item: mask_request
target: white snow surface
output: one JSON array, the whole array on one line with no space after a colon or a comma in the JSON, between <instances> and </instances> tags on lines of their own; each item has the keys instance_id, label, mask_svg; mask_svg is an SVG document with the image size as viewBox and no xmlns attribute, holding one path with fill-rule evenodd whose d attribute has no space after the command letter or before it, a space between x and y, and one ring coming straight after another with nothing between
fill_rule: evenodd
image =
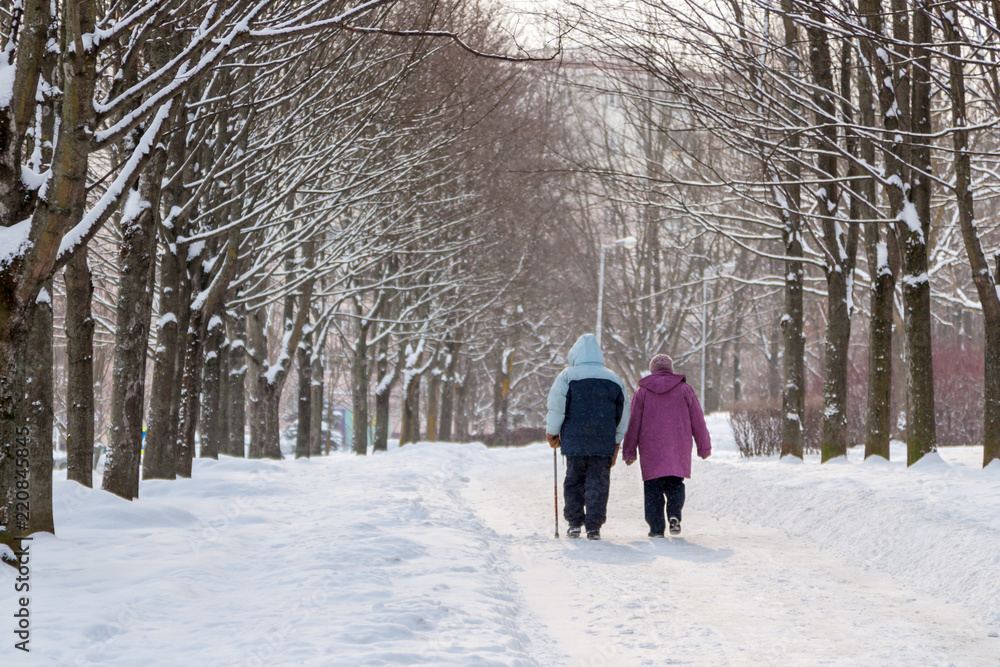
<instances>
[{"instance_id":1,"label":"white snow surface","mask_svg":"<svg viewBox=\"0 0 1000 667\"><path fill-rule=\"evenodd\" d=\"M16 73L16 67L8 63L8 54L6 50L0 54L0 108L7 108L10 104L12 100Z\"/></svg>"},{"instance_id":2,"label":"white snow surface","mask_svg":"<svg viewBox=\"0 0 1000 667\"><path fill-rule=\"evenodd\" d=\"M31 217L8 227L0 227L0 270L25 253L30 247Z\"/></svg>"},{"instance_id":3,"label":"white snow surface","mask_svg":"<svg viewBox=\"0 0 1000 667\"><path fill-rule=\"evenodd\" d=\"M982 448L948 449L907 470L901 445L893 445L892 460L860 461L860 451L822 466L812 456L794 467L776 459L740 460L724 415L712 415L713 457L694 464L680 538L649 539L642 513L642 486L638 466L615 466L604 541L554 539L552 452L546 445L490 450L478 444L421 443L363 458L344 454L310 460L261 461L196 459L193 480L142 481L139 500L131 502L65 480L65 470L55 473L56 536L36 535L31 545L31 655L14 650L11 635L0 647L0 663L42 665L908 665L998 665L999 659L1000 585L1000 464L979 471ZM0 567L0 614L9 624L15 607L14 570Z\"/></svg>"}]
</instances>

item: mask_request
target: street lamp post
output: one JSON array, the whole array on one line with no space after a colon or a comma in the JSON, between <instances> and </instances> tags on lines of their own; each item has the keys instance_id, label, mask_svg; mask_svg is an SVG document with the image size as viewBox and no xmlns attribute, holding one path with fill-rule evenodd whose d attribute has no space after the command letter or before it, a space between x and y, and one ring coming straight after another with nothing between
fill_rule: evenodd
<instances>
[{"instance_id":1,"label":"street lamp post","mask_svg":"<svg viewBox=\"0 0 1000 667\"><path fill-rule=\"evenodd\" d=\"M603 244L601 247L599 270L598 302L597 307L597 318L595 330L595 334L599 347L601 343L603 300L603 292L605 261L607 251L616 247L623 247L627 249L631 249L635 248L638 242L636 238L631 236L619 239L609 244Z\"/></svg>"}]
</instances>

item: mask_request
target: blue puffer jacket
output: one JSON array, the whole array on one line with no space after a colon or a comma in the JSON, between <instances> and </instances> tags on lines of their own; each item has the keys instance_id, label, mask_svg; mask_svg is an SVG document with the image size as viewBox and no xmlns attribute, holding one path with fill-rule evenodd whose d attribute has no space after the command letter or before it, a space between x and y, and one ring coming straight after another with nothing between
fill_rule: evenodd
<instances>
[{"instance_id":1,"label":"blue puffer jacket","mask_svg":"<svg viewBox=\"0 0 1000 667\"><path fill-rule=\"evenodd\" d=\"M560 436L562 452L568 456L613 456L616 444L621 442L627 429L629 416L629 398L622 380L603 365L603 355L595 336L591 334L583 334L568 353L569 367L563 370L554 382L548 396L546 429L547 433Z\"/></svg>"}]
</instances>

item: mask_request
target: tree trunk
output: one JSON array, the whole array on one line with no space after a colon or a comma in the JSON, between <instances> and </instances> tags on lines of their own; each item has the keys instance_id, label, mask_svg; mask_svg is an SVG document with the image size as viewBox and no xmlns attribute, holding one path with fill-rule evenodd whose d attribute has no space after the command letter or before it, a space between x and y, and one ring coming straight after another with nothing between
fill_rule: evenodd
<instances>
[{"instance_id":1,"label":"tree trunk","mask_svg":"<svg viewBox=\"0 0 1000 667\"><path fill-rule=\"evenodd\" d=\"M92 314L93 285L86 246L74 255L66 267L65 280L67 297L65 319L67 367L67 478L91 489L93 482L93 464L95 420L95 399L93 341L95 324Z\"/></svg>"},{"instance_id":2,"label":"tree trunk","mask_svg":"<svg viewBox=\"0 0 1000 667\"><path fill-rule=\"evenodd\" d=\"M143 479L174 479L176 475L174 458L177 435L173 398L175 391L175 384L179 378L177 363L180 358L179 313L181 306L181 273L183 266L175 246L169 243L164 248L160 268L160 295L159 302L160 314L157 324L157 348L154 355L153 373L143 468ZM169 237L173 230L166 230Z\"/></svg>"},{"instance_id":3,"label":"tree trunk","mask_svg":"<svg viewBox=\"0 0 1000 667\"><path fill-rule=\"evenodd\" d=\"M415 351L407 344L405 358L406 366L403 372L403 400L400 439L400 447L406 443L417 442L420 438L419 402L420 394L420 380L421 374L416 370L420 367L423 354L423 341L421 341Z\"/></svg>"},{"instance_id":4,"label":"tree trunk","mask_svg":"<svg viewBox=\"0 0 1000 667\"><path fill-rule=\"evenodd\" d=\"M913 78L911 118L913 142L911 146L912 206L905 207L897 225L901 253L904 314L904 331L907 353L907 459L909 466L937 447L936 435L931 324L931 298L928 268L928 247L931 188L931 136L931 92L930 69L931 16L926 0L917 0L913 15Z\"/></svg>"},{"instance_id":5,"label":"tree trunk","mask_svg":"<svg viewBox=\"0 0 1000 667\"><path fill-rule=\"evenodd\" d=\"M314 281L311 277L306 282L298 298L299 302L297 313L295 305L296 296L290 295L286 297L283 310L284 330L277 359L274 365L261 361L266 353L264 334L267 323L266 317L259 308L249 328L251 332L250 349L251 366L254 370L255 391L251 404L251 457L281 459L280 436L280 403L283 385L287 378L292 357L299 344L311 304ZM286 259L289 279L293 277L292 257Z\"/></svg>"},{"instance_id":6,"label":"tree trunk","mask_svg":"<svg viewBox=\"0 0 1000 667\"><path fill-rule=\"evenodd\" d=\"M421 375L413 375L407 386L405 401L405 411L408 427L406 437L406 442L417 442L421 439L420 422L420 401Z\"/></svg>"},{"instance_id":7,"label":"tree trunk","mask_svg":"<svg viewBox=\"0 0 1000 667\"><path fill-rule=\"evenodd\" d=\"M130 198L140 210L136 217L125 217L122 221L122 238L119 256L120 270L116 325L115 354L112 376L111 428L102 488L130 500L138 497L141 457L147 348L152 310L152 299L155 280L155 256L160 177L164 159L162 147L143 176L139 189L131 191Z\"/></svg>"},{"instance_id":8,"label":"tree trunk","mask_svg":"<svg viewBox=\"0 0 1000 667\"><path fill-rule=\"evenodd\" d=\"M868 376L866 409L865 458L876 454L888 460L890 456L892 385L892 328L895 282L888 242L882 239L882 231L878 222L867 222L865 226L865 249L871 282L869 295L870 313L868 348ZM878 53L871 40L862 40L863 53L870 67L859 69L857 78L860 119L862 127L876 129L874 98L878 73L870 68ZM869 174L860 178L852 196L860 200L864 218L872 220L878 217L879 212L875 181ZM860 7L863 19L873 32L880 35L882 31L881 10L870 1ZM860 157L869 165L876 165L876 146L869 136L863 134L859 139ZM886 234L892 234L891 228L886 228Z\"/></svg>"},{"instance_id":9,"label":"tree trunk","mask_svg":"<svg viewBox=\"0 0 1000 667\"><path fill-rule=\"evenodd\" d=\"M27 357L29 379L24 407L24 423L30 430L29 461L29 491L28 534L39 532L54 533L52 498L53 452L53 342L52 283L51 278L42 289L34 310L31 332L31 343Z\"/></svg>"},{"instance_id":10,"label":"tree trunk","mask_svg":"<svg viewBox=\"0 0 1000 667\"><path fill-rule=\"evenodd\" d=\"M206 328L204 346L204 355L200 427L200 457L218 459L220 444L218 438L220 433L221 379L221 357L225 334L225 326L220 316L212 316Z\"/></svg>"},{"instance_id":11,"label":"tree trunk","mask_svg":"<svg viewBox=\"0 0 1000 667\"><path fill-rule=\"evenodd\" d=\"M427 390L426 431L428 441L436 441L438 430L438 419L440 388L441 383L440 372L437 368L431 372L428 382Z\"/></svg>"},{"instance_id":12,"label":"tree trunk","mask_svg":"<svg viewBox=\"0 0 1000 667\"><path fill-rule=\"evenodd\" d=\"M182 477L191 478L195 453L197 427L200 410L200 401L204 347L202 312L201 308L192 308L185 344L185 360L181 380L181 397L178 436L179 444L176 455L176 474Z\"/></svg>"},{"instance_id":13,"label":"tree trunk","mask_svg":"<svg viewBox=\"0 0 1000 667\"><path fill-rule=\"evenodd\" d=\"M297 350L298 381L297 411L297 428L295 458L307 458L311 456L310 438L312 434L312 380L311 376L313 367L312 360L312 332L305 332Z\"/></svg>"},{"instance_id":14,"label":"tree trunk","mask_svg":"<svg viewBox=\"0 0 1000 667\"><path fill-rule=\"evenodd\" d=\"M471 439L467 409L468 397L470 390L472 379L472 366L471 361L466 358L465 371L460 382L456 384L455 391L455 403L454 436L457 441L462 442L467 442Z\"/></svg>"},{"instance_id":15,"label":"tree trunk","mask_svg":"<svg viewBox=\"0 0 1000 667\"><path fill-rule=\"evenodd\" d=\"M990 271L975 222L971 163L968 147L964 69L962 58L962 36L954 22L959 15L955 2L949 2L938 9L948 49L948 60L954 132L953 137L955 172L955 189L959 221L974 281L983 312L985 339L984 378L984 467L994 459L1000 459L1000 296L998 296L996 280Z\"/></svg>"},{"instance_id":16,"label":"tree trunk","mask_svg":"<svg viewBox=\"0 0 1000 667\"><path fill-rule=\"evenodd\" d=\"M353 445L354 454L366 455L368 442L367 430L368 424L368 404L370 371L367 358L368 354L368 339L369 323L359 319L358 335L355 342L352 366ZM362 311L359 303L357 311L360 317Z\"/></svg>"},{"instance_id":17,"label":"tree trunk","mask_svg":"<svg viewBox=\"0 0 1000 667\"><path fill-rule=\"evenodd\" d=\"M17 482L28 479L29 473L21 463L30 460L31 430L24 422L23 408L28 372L27 354L28 350L27 335L31 322L19 317L25 310L12 298L7 302L0 304L0 320L6 325L4 333L12 333L3 347L3 380L0 384L2 395L2 410L0 414L3 454L2 464L0 468L0 488L5 493L2 521L4 530L0 537L0 543L6 544L15 552L20 552L20 539L28 533L27 517L19 513L22 509L17 503L29 501L28 490L18 488Z\"/></svg>"},{"instance_id":18,"label":"tree trunk","mask_svg":"<svg viewBox=\"0 0 1000 667\"><path fill-rule=\"evenodd\" d=\"M222 343L219 349L219 404L216 425L211 436L216 444L216 457L225 453L230 441L229 434L229 417L230 401L229 392L231 383L229 382L230 362L231 357L228 338L226 336L226 326L222 324Z\"/></svg>"},{"instance_id":19,"label":"tree trunk","mask_svg":"<svg viewBox=\"0 0 1000 667\"><path fill-rule=\"evenodd\" d=\"M245 384L247 372L246 347L246 320L245 311L241 306L238 311L229 315L230 358L228 382L229 386L228 392L229 406L228 415L229 423L226 453L231 456L243 458L245 454L245 433L246 425L245 402Z\"/></svg>"},{"instance_id":20,"label":"tree trunk","mask_svg":"<svg viewBox=\"0 0 1000 667\"><path fill-rule=\"evenodd\" d=\"M249 458L261 458L265 456L264 430L261 422L262 416L259 405L261 398L258 394L260 384L259 380L264 368L264 361L267 355L266 331L267 325L267 314L265 308L258 308L248 313L247 320L247 349L248 375L253 379L250 383L251 389L248 405L248 415L250 435L250 442L248 454Z\"/></svg>"},{"instance_id":21,"label":"tree trunk","mask_svg":"<svg viewBox=\"0 0 1000 667\"><path fill-rule=\"evenodd\" d=\"M794 160L785 166L787 181L782 196L782 236L786 260L785 273L785 312L781 322L783 343L782 441L781 456L803 457L804 439L805 388L803 290L804 275L801 206L801 168ZM800 78L801 66L797 53L798 43L798 28L792 16L794 0L781 0L785 45L785 58L792 77L796 79ZM792 132L787 140L790 150L795 151L800 143L798 132Z\"/></svg>"},{"instance_id":22,"label":"tree trunk","mask_svg":"<svg viewBox=\"0 0 1000 667\"><path fill-rule=\"evenodd\" d=\"M179 243L177 256L180 258L178 267L179 293L178 303L176 355L170 397L170 420L165 429L172 441L171 451L161 454L162 473L164 478L175 479L178 471L181 452L186 443L182 427L183 417L185 413L184 373L187 366L188 346L188 331L192 318L191 295L193 289L192 276L187 267L188 246Z\"/></svg>"},{"instance_id":23,"label":"tree trunk","mask_svg":"<svg viewBox=\"0 0 1000 667\"><path fill-rule=\"evenodd\" d=\"M454 416L454 394L458 357L458 344L454 341L449 341L446 348L445 371L442 380L442 387L440 403L440 410L438 440L445 442L452 441L452 427Z\"/></svg>"},{"instance_id":24,"label":"tree trunk","mask_svg":"<svg viewBox=\"0 0 1000 667\"><path fill-rule=\"evenodd\" d=\"M26 518L17 517L18 494L28 492L15 486L21 471L18 464L27 452L22 452L30 443L29 429L23 422L22 404L27 386L27 354L31 343L29 336L37 298L55 266L64 232L80 219L86 206L88 159L92 141L94 111L93 98L97 50L70 50L67 46L94 30L96 7L92 0L79 0L64 8L71 20L59 36L54 34L50 2L23 2L23 28L17 36L16 69L12 69L11 96L0 110L0 227L6 228L29 219L28 247L21 254L9 258L0 272L0 493L5 498L0 509L0 542L19 552L24 531L28 529ZM35 113L40 74L48 73L50 83L56 59L65 75L61 83L60 123L44 200L31 196L22 179L22 143ZM59 48L49 48L59 38Z\"/></svg>"},{"instance_id":25,"label":"tree trunk","mask_svg":"<svg viewBox=\"0 0 1000 667\"><path fill-rule=\"evenodd\" d=\"M817 207L820 217L825 249L828 310L824 362L824 404L821 439L821 461L827 461L847 454L847 373L851 317L849 290L853 279L853 252L842 224L837 217L839 195L837 181L837 126L832 61L826 26L824 8L814 0L810 13L811 23L807 31L810 49L810 65L815 86L813 98L820 135L817 142L817 164L818 176ZM842 93L846 92L850 100L850 46L845 46L843 53L846 61L842 70L847 81L842 80ZM848 142L855 143L853 134L848 132Z\"/></svg>"},{"instance_id":26,"label":"tree trunk","mask_svg":"<svg viewBox=\"0 0 1000 667\"><path fill-rule=\"evenodd\" d=\"M395 366L390 375L388 368L389 335L383 335L378 344L376 367L377 386L375 393L375 429L373 447L373 451L387 451L387 445L390 429L390 412L392 388L399 374L399 370L404 362L404 348L400 346L400 353Z\"/></svg>"},{"instance_id":27,"label":"tree trunk","mask_svg":"<svg viewBox=\"0 0 1000 667\"><path fill-rule=\"evenodd\" d=\"M281 386L275 382L270 382L264 374L257 378L257 400L251 404L251 458L267 458L279 460L283 457L280 447L280 408ZM254 442L259 444L254 447Z\"/></svg>"}]
</instances>

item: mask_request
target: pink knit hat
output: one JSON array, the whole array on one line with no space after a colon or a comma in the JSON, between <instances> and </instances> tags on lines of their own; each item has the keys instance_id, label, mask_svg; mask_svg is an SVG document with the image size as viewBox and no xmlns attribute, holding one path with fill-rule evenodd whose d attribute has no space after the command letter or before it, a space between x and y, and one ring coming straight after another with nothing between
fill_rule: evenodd
<instances>
[{"instance_id":1,"label":"pink knit hat","mask_svg":"<svg viewBox=\"0 0 1000 667\"><path fill-rule=\"evenodd\" d=\"M673 363L672 358L665 354L658 354L652 358L649 364L650 373L658 371L665 370L672 373L673 371Z\"/></svg>"}]
</instances>

